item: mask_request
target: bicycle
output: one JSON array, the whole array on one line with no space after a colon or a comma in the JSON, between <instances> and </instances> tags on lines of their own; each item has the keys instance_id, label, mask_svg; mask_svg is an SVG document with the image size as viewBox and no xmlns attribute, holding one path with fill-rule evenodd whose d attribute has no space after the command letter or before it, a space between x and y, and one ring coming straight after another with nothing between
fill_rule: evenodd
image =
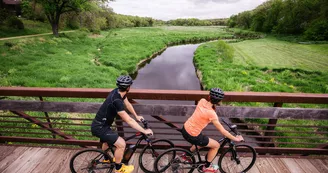
<instances>
[{"instance_id":1,"label":"bicycle","mask_svg":"<svg viewBox=\"0 0 328 173\"><path fill-rule=\"evenodd\" d=\"M231 172L246 172L251 169L255 162L256 158L256 152L254 148L248 145L243 144L237 145L232 141L228 138L224 137L219 139L220 147L216 155L217 156L220 152L221 154L218 160L218 164L220 172L224 173ZM176 173L185 172L192 173L196 168L200 172L202 172L202 167L205 163L205 160L202 160L198 147L196 145L196 149L194 153L192 153L188 150L181 148L175 148L169 149L165 151L156 158L154 165L155 171L161 173L161 172L170 173L168 172ZM222 119L223 122L230 128L230 132L232 132L236 135L238 135L237 126L228 124L227 122ZM229 144L228 149L224 150L224 145ZM195 154L198 160L196 163Z\"/></svg>"},{"instance_id":2,"label":"bicycle","mask_svg":"<svg viewBox=\"0 0 328 173\"><path fill-rule=\"evenodd\" d=\"M98 173L102 172L111 173L115 168L115 164L113 156L114 152L113 146L111 146L104 151L100 149L87 149L80 151L73 155L70 161L70 169L72 173L80 173L84 172L89 173ZM139 157L139 163L140 167L144 172L149 173L156 173L153 169L153 162L158 155L160 154L160 150L165 150L165 149L174 147L174 145L171 141L164 139L160 139L152 141L148 136L140 132L138 132L133 135L124 139L127 141L140 136L135 145L131 145L126 147L125 151L123 156L122 163L128 163L134 153L143 140L144 141L148 142L142 150ZM144 128L148 128L148 121L142 121ZM105 154L109 158L109 162L103 162ZM107 154L110 150L111 154ZM150 160L150 163L146 162Z\"/></svg>"}]
</instances>

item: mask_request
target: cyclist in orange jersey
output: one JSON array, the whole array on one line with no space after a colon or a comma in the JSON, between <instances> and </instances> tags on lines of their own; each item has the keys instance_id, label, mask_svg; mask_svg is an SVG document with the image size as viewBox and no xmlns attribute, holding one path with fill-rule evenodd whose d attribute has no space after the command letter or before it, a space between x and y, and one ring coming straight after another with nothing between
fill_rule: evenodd
<instances>
[{"instance_id":1,"label":"cyclist in orange jersey","mask_svg":"<svg viewBox=\"0 0 328 173\"><path fill-rule=\"evenodd\" d=\"M198 103L194 112L188 119L184 124L182 130L182 134L185 140L193 144L189 151L195 151L195 145L202 147L206 147L210 148L206 156L206 162L202 169L204 173L205 172L218 172L218 167L210 163L213 161L220 146L219 142L202 134L202 130L211 122L213 123L217 130L221 132L225 136L233 141L239 142L244 140L241 135L235 136L231 135L221 124L218 119L215 109L215 105L220 105L224 96L224 92L219 88L211 88L208 99L201 99Z\"/></svg>"}]
</instances>

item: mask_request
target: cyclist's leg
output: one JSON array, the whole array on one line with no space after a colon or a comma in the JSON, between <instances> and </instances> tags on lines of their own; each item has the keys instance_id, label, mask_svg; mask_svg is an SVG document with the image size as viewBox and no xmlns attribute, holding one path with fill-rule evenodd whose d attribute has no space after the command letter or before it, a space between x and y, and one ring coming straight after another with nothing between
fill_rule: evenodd
<instances>
[{"instance_id":1,"label":"cyclist's leg","mask_svg":"<svg viewBox=\"0 0 328 173\"><path fill-rule=\"evenodd\" d=\"M217 153L220 146L220 144L215 140L211 138L209 138L209 141L207 146L206 147L210 148L208 153L207 156L207 160L208 162L212 162L214 159Z\"/></svg>"},{"instance_id":2,"label":"cyclist's leg","mask_svg":"<svg viewBox=\"0 0 328 173\"><path fill-rule=\"evenodd\" d=\"M115 157L115 162L116 172L121 173L129 173L133 171L134 170L134 166L132 165L125 165L121 163L124 154L125 146L126 148L126 143L124 139L120 137L118 137L118 138L114 144L114 145L116 148L114 155Z\"/></svg>"},{"instance_id":3,"label":"cyclist's leg","mask_svg":"<svg viewBox=\"0 0 328 173\"><path fill-rule=\"evenodd\" d=\"M194 152L196 149L195 145L192 145L190 149L188 149L192 152ZM203 148L205 147L197 146L198 150L202 148Z\"/></svg>"},{"instance_id":4,"label":"cyclist's leg","mask_svg":"<svg viewBox=\"0 0 328 173\"><path fill-rule=\"evenodd\" d=\"M114 144L114 145L116 148L114 155L115 157L115 163L121 163L123 156L126 145L126 143L124 139L120 137L118 137L118 138Z\"/></svg>"}]
</instances>

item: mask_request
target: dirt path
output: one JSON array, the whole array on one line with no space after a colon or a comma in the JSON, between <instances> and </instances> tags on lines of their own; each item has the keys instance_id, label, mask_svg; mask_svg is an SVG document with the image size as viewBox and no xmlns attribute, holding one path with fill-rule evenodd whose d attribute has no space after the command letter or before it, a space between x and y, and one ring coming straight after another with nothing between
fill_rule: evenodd
<instances>
[{"instance_id":1,"label":"dirt path","mask_svg":"<svg viewBox=\"0 0 328 173\"><path fill-rule=\"evenodd\" d=\"M0 38L0 41L4 40L8 40L22 38L26 38L39 36L50 35L54 33L44 33L42 34L38 34L30 35L18 36L12 37ZM69 31L63 31L58 33L63 33L76 32L73 30Z\"/></svg>"}]
</instances>

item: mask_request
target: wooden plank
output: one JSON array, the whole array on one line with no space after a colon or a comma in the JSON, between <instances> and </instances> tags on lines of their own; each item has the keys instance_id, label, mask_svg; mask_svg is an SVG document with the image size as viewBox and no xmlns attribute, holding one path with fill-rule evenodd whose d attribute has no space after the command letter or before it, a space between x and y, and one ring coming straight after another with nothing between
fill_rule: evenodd
<instances>
[{"instance_id":1,"label":"wooden plank","mask_svg":"<svg viewBox=\"0 0 328 173\"><path fill-rule=\"evenodd\" d=\"M62 149L60 150L59 150L57 154L58 156L53 160L53 164L46 167L45 172L58 173L62 173L61 171L62 167L68 167L69 165L69 161L71 157L76 151L73 151Z\"/></svg>"},{"instance_id":2,"label":"wooden plank","mask_svg":"<svg viewBox=\"0 0 328 173\"><path fill-rule=\"evenodd\" d=\"M326 164L321 160L323 159L309 159L310 162L315 166L318 171L324 173L324 172L328 172L328 164Z\"/></svg>"},{"instance_id":3,"label":"wooden plank","mask_svg":"<svg viewBox=\"0 0 328 173\"><path fill-rule=\"evenodd\" d=\"M139 153L134 153L129 162L129 165L134 165L134 169L133 173L143 172L139 165Z\"/></svg>"},{"instance_id":4,"label":"wooden plank","mask_svg":"<svg viewBox=\"0 0 328 173\"><path fill-rule=\"evenodd\" d=\"M328 104L328 94L295 93L264 92L225 92L225 102L268 102L275 103L273 102L292 103L305 103ZM40 97L38 96L51 97L69 97L92 98L105 98L112 89L86 88L48 88L26 87L0 87L0 96L33 96ZM192 100L197 101L208 96L208 91L190 90L161 90L139 89L131 89L128 95L128 99L135 99L178 100Z\"/></svg>"},{"instance_id":5,"label":"wooden plank","mask_svg":"<svg viewBox=\"0 0 328 173\"><path fill-rule=\"evenodd\" d=\"M64 157L62 161L61 167L58 167L61 169L57 169L58 171L58 173L71 173L69 165L71 157L76 153L76 151L72 151L66 150L66 155L64 155Z\"/></svg>"},{"instance_id":6,"label":"wooden plank","mask_svg":"<svg viewBox=\"0 0 328 173\"><path fill-rule=\"evenodd\" d=\"M28 158L28 160L25 160L25 158L21 158L23 159L18 163L21 165L22 165L18 170L17 168L17 164L16 166L12 165L16 168L12 169L16 171L8 171L11 172L20 172L29 173L33 173L33 170L40 162L42 160L46 157L50 150L49 148L40 148L38 151L38 148L34 148L33 146L33 151L34 151Z\"/></svg>"},{"instance_id":7,"label":"wooden plank","mask_svg":"<svg viewBox=\"0 0 328 173\"><path fill-rule=\"evenodd\" d=\"M44 173L47 168L54 163L55 158L60 157L61 157L58 153L60 149L50 149L46 156L40 161L39 162L34 168L32 171L34 173Z\"/></svg>"},{"instance_id":8,"label":"wooden plank","mask_svg":"<svg viewBox=\"0 0 328 173\"><path fill-rule=\"evenodd\" d=\"M245 158L241 158L241 164L244 165L247 163L248 163L247 166L249 164L252 158L250 157L243 157ZM253 173L261 173L257 166L256 165L255 163L253 166L248 172Z\"/></svg>"},{"instance_id":9,"label":"wooden plank","mask_svg":"<svg viewBox=\"0 0 328 173\"><path fill-rule=\"evenodd\" d=\"M290 173L290 172L283 162L278 158L266 158L266 159L271 166L274 170L277 173Z\"/></svg>"},{"instance_id":10,"label":"wooden plank","mask_svg":"<svg viewBox=\"0 0 328 173\"><path fill-rule=\"evenodd\" d=\"M255 163L256 166L260 172L267 173L275 173L274 170L270 164L266 159L267 158L257 158L256 162Z\"/></svg>"},{"instance_id":11,"label":"wooden plank","mask_svg":"<svg viewBox=\"0 0 328 173\"><path fill-rule=\"evenodd\" d=\"M233 118L263 118L286 119L313 119L311 120L320 119L327 119L328 115L328 109L316 109L294 108L282 108L274 107L270 108L248 107L239 107L225 106L221 106L216 108L217 114L222 117ZM67 112L90 113L96 113L101 105L100 103L71 102L51 102L29 101L16 101L0 100L0 110L30 111L55 112ZM191 105L134 105L135 110L141 115L161 115L184 116L190 115L194 112L195 106Z\"/></svg>"},{"instance_id":12,"label":"wooden plank","mask_svg":"<svg viewBox=\"0 0 328 173\"><path fill-rule=\"evenodd\" d=\"M321 173L315 168L317 167L313 165L309 160L305 159L294 159L304 171L304 172L319 173Z\"/></svg>"},{"instance_id":13,"label":"wooden plank","mask_svg":"<svg viewBox=\"0 0 328 173\"><path fill-rule=\"evenodd\" d=\"M305 173L304 171L295 160L296 159L288 158L283 158L281 159L285 165L289 170L292 173Z\"/></svg>"},{"instance_id":14,"label":"wooden plank","mask_svg":"<svg viewBox=\"0 0 328 173\"><path fill-rule=\"evenodd\" d=\"M3 160L0 161L0 172L2 172L9 166L27 150L30 148L28 147L17 147L14 151Z\"/></svg>"},{"instance_id":15,"label":"wooden plank","mask_svg":"<svg viewBox=\"0 0 328 173\"><path fill-rule=\"evenodd\" d=\"M11 155L17 147L15 146L0 146L0 161L4 160L7 156Z\"/></svg>"},{"instance_id":16,"label":"wooden plank","mask_svg":"<svg viewBox=\"0 0 328 173\"><path fill-rule=\"evenodd\" d=\"M21 172L25 172L21 169L25 166L23 165L30 164L27 162L29 162L34 154L38 153L41 149L41 148L30 147L8 166L3 172L4 173Z\"/></svg>"}]
</instances>

